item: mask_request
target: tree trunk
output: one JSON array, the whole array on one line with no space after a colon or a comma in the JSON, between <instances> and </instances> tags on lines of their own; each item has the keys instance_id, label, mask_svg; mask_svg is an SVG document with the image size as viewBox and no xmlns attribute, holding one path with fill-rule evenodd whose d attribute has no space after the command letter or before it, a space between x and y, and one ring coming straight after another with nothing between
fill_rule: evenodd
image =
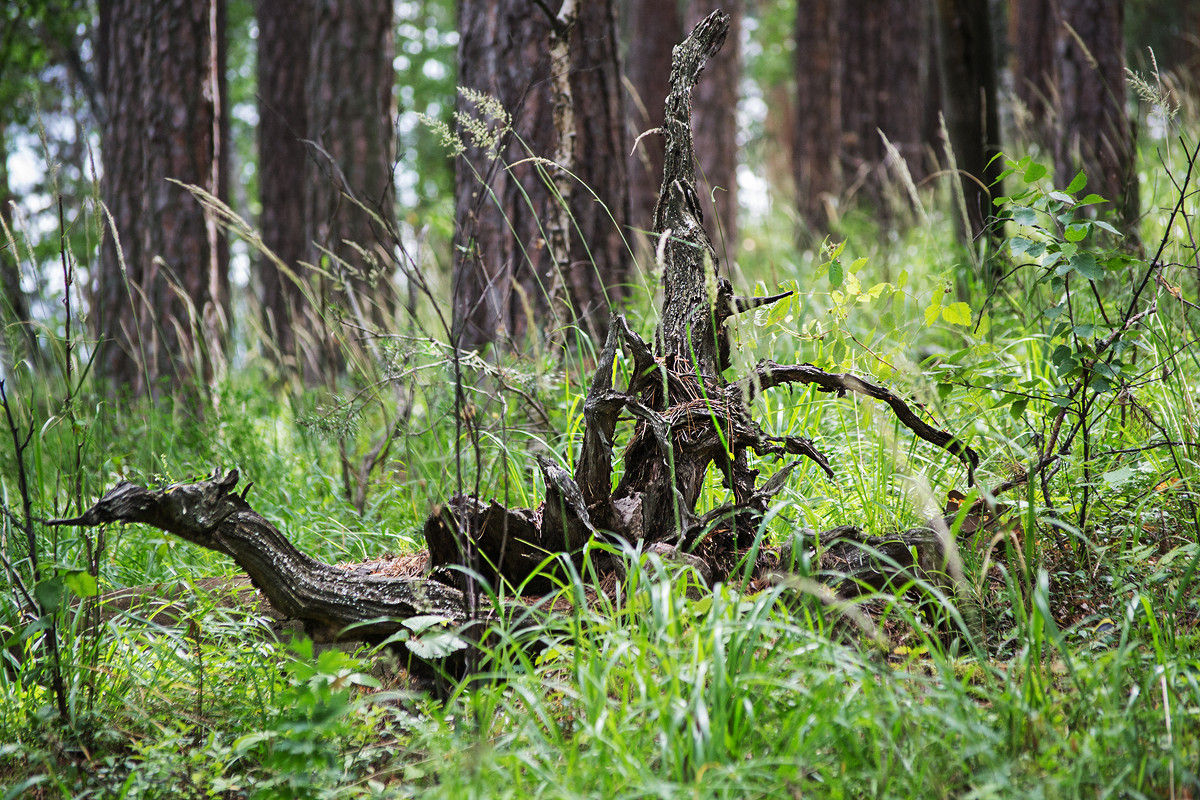
<instances>
[{"instance_id":1,"label":"tree trunk","mask_svg":"<svg viewBox=\"0 0 1200 800\"><path fill-rule=\"evenodd\" d=\"M889 153L883 137L894 147L914 182L928 175L927 151L936 138L929 121L937 116L930 111L940 106L936 85L936 70L931 69L933 48L931 19L927 5L898 0L880 0L866 14L860 5L839 0L806 0L798 4L796 31L796 121L793 144L793 165L800 212L816 232L825 231L843 203L862 203L879 213L887 213L897 202L908 203L908 187L896 178L894 159Z\"/></svg>"},{"instance_id":2,"label":"tree trunk","mask_svg":"<svg viewBox=\"0 0 1200 800\"><path fill-rule=\"evenodd\" d=\"M630 219L638 241L644 245L638 255L639 260L648 263L653 259L654 244L650 242L648 229L658 198L663 166L664 140L661 135L649 135L639 140L640 135L663 125L661 98L668 94L672 47L683 37L684 29L676 0L627 0L623 23L623 36L628 45L624 71L628 79L627 130L625 153L629 169Z\"/></svg>"},{"instance_id":3,"label":"tree trunk","mask_svg":"<svg viewBox=\"0 0 1200 800\"><path fill-rule=\"evenodd\" d=\"M742 61L740 40L743 16L743 0L726 0L720 4L723 11L729 15L730 29L725 45L706 68L705 77L696 88L693 124L696 155L700 170L699 195L704 218L713 232L716 249L727 261L736 255L738 226L737 170L739 149L737 138L737 105L741 95ZM690 0L687 18L689 29L710 13L713 7L712 0Z\"/></svg>"},{"instance_id":4,"label":"tree trunk","mask_svg":"<svg viewBox=\"0 0 1200 800\"><path fill-rule=\"evenodd\" d=\"M841 173L837 156L840 133L841 72L837 52L840 0L801 0L797 5L796 30L796 121L792 145L795 186L800 213L811 229L826 231L831 220L830 210L840 193Z\"/></svg>"},{"instance_id":5,"label":"tree trunk","mask_svg":"<svg viewBox=\"0 0 1200 800\"><path fill-rule=\"evenodd\" d=\"M1055 46L1057 89L1060 129L1055 141L1055 162L1058 182L1065 186L1081 168L1089 176L1088 188L1112 201L1122 220L1129 222L1137 217L1138 195L1134 165L1135 156L1131 124L1126 115L1126 92L1122 0L1058 0L1060 18Z\"/></svg>"},{"instance_id":6,"label":"tree trunk","mask_svg":"<svg viewBox=\"0 0 1200 800\"><path fill-rule=\"evenodd\" d=\"M1080 169L1088 175L1088 189L1111 200L1123 220L1130 221L1138 215L1138 204L1132 122L1127 118L1124 49L1124 8L1122 0L1057 0L1047 3L1019 0L1012 5L1010 28L1015 54L1015 82L1019 98L1029 113L1032 136L1052 150L1058 184L1066 185Z\"/></svg>"},{"instance_id":7,"label":"tree trunk","mask_svg":"<svg viewBox=\"0 0 1200 800\"><path fill-rule=\"evenodd\" d=\"M1010 0L1009 35L1014 88L1020 104L1016 114L1019 130L1023 129L1031 139L1041 142L1051 141L1049 124L1052 117L1056 94L1055 83L1054 50L1055 32L1058 27L1054 4L1045 0Z\"/></svg>"},{"instance_id":8,"label":"tree trunk","mask_svg":"<svg viewBox=\"0 0 1200 800\"><path fill-rule=\"evenodd\" d=\"M395 161L394 42L393 3L388 0L318 0L313 9L312 46L307 87L309 158L306 179L309 197L306 206L309 262L329 276L315 282L314 297L323 313L331 306L341 309L335 314L320 313L322 327L330 318L343 314L356 325L389 329L396 303L390 265L391 232L396 227L393 170ZM313 353L306 357L308 376L341 372L344 357L335 348L336 331L314 330Z\"/></svg>"},{"instance_id":9,"label":"tree trunk","mask_svg":"<svg viewBox=\"0 0 1200 800\"><path fill-rule=\"evenodd\" d=\"M905 189L893 181L883 136L895 147L915 182L926 176L926 149L932 142L926 124L928 102L939 103L929 84L933 51L931 18L927 4L901 0L879 0L867 14L858 3L838 2L838 52L841 62L840 98L841 160L844 177L844 192L861 195L868 206L887 212L890 199L907 196Z\"/></svg>"},{"instance_id":10,"label":"tree trunk","mask_svg":"<svg viewBox=\"0 0 1200 800\"><path fill-rule=\"evenodd\" d=\"M966 216L960 229L969 243L982 235L992 215L991 188L999 176L1002 165L997 157L1000 152L1000 135L996 94L996 72L993 53L989 0L937 0L938 48L943 105L950 142L960 173L960 183Z\"/></svg>"},{"instance_id":11,"label":"tree trunk","mask_svg":"<svg viewBox=\"0 0 1200 800\"><path fill-rule=\"evenodd\" d=\"M278 256L291 272L289 276L269 259L259 258L258 272L262 287L262 307L265 327L275 344L282 362L295 368L297 352L295 326L303 326L304 294L296 279L305 274L300 262L309 259L306 208L308 195L306 139L308 135L308 103L306 86L311 52L313 3L307 1L291 4L260 0L255 4L258 27L257 77L259 102L258 169L261 209L259 224L264 245Z\"/></svg>"},{"instance_id":12,"label":"tree trunk","mask_svg":"<svg viewBox=\"0 0 1200 800\"><path fill-rule=\"evenodd\" d=\"M225 101L224 0L102 0L96 49L107 114L102 130L103 198L114 225L105 238L92 308L102 343L98 371L114 392L126 388L135 395L155 395L210 378L220 361L228 317L228 248L215 220L180 183L195 185L222 199L226 196L225 163L227 156Z\"/></svg>"},{"instance_id":13,"label":"tree trunk","mask_svg":"<svg viewBox=\"0 0 1200 800\"><path fill-rule=\"evenodd\" d=\"M553 17L531 0L499 4L485 0L459 0L459 85L497 99L512 120L496 120L468 96L459 97L458 112L481 120L500 138L493 143L459 128L466 150L457 162L454 303L455 332L460 346L473 347L490 342L519 343L538 326L551 330L576 325L593 336L603 335L611 306L617 302L628 277L628 258L620 235L628 215L615 18L611 1L579 3L569 38L569 66L549 59ZM570 68L574 146L561 150L574 156L573 174L580 180L568 201L571 221L563 270L548 240L558 216L555 167L543 161L560 152L552 87L555 74ZM555 297L569 301L568 317L550 302Z\"/></svg>"}]
</instances>

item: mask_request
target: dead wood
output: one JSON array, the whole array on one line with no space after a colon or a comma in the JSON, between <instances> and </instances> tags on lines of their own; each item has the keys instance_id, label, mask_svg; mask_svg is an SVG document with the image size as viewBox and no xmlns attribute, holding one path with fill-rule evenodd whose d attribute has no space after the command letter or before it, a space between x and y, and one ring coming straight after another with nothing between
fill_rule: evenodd
<instances>
[{"instance_id":1,"label":"dead wood","mask_svg":"<svg viewBox=\"0 0 1200 800\"><path fill-rule=\"evenodd\" d=\"M388 577L326 565L302 553L236 493L237 471L153 491L122 482L80 517L54 524L91 526L117 522L143 522L232 557L280 614L337 634L352 626L356 638L383 637L400 630L405 618L435 614L464 627L487 621L473 616L460 588L465 571L523 594L544 593L572 562L579 568L592 542L638 547L690 566L706 581L723 581L759 540L765 514L799 460L790 460L761 486L749 455L804 456L833 478L835 468L808 438L768 435L752 417L749 405L757 394L785 384L813 384L825 392L862 394L885 403L916 436L963 459L971 482L978 457L964 442L926 422L914 407L889 390L851 374L829 374L813 366L760 362L747 376L731 382L723 376L730 366L727 321L734 315L787 297L738 298L721 272L696 196L696 173L691 126L691 92L707 60L720 48L728 28L727 16L714 11L675 50L663 135L667 143L664 177L653 221L665 289L661 320L651 344L640 337L620 314L613 315L585 401L582 447L573 474L549 459L537 459L546 487L545 502L538 509L509 509L493 500L458 495L436 509L424 525L432 577ZM876 538L846 526L812 544L814 561L839 593L884 589L913 579L940 580L953 554L946 535L929 528ZM695 508L710 466L720 471L734 501L700 516ZM621 422L634 425L614 490L614 441ZM781 566L777 552L754 546L759 574ZM613 385L619 351L633 363L626 387Z\"/></svg>"},{"instance_id":2,"label":"dead wood","mask_svg":"<svg viewBox=\"0 0 1200 800\"><path fill-rule=\"evenodd\" d=\"M358 638L385 637L400 630L404 619L421 615L440 615L457 624L468 621L461 592L443 583L422 578L399 578L364 575L320 562L303 553L234 491L240 477L236 469L222 475L219 471L206 480L151 490L124 481L109 491L80 517L50 521L53 525L90 527L113 523L141 523L169 532L197 545L231 556L277 611L286 617L304 620L311 629L338 633L352 625Z\"/></svg>"}]
</instances>

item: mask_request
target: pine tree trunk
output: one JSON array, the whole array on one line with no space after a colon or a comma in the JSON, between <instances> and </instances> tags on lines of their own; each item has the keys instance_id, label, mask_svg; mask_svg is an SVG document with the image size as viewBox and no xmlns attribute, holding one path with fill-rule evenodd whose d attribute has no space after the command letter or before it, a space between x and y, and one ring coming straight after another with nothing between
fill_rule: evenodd
<instances>
[{"instance_id":1,"label":"pine tree trunk","mask_svg":"<svg viewBox=\"0 0 1200 800\"><path fill-rule=\"evenodd\" d=\"M266 258L259 259L258 272L261 283L264 324L284 363L296 366L297 347L294 327L303 325L304 296L296 280L305 274L300 262L309 258L305 205L308 197L307 168L308 105L306 83L308 77L312 35L312 2L280 3L273 0L257 0L256 9L258 28L257 74L259 102L258 171L261 208L259 224L264 244L291 270L291 277Z\"/></svg>"},{"instance_id":2,"label":"pine tree trunk","mask_svg":"<svg viewBox=\"0 0 1200 800\"><path fill-rule=\"evenodd\" d=\"M307 260L332 276L319 282L316 299L325 306L338 306L355 325L388 328L397 302L391 279L389 230L395 229L395 195L392 172L395 159L394 51L393 4L390 0L320 0L315 3L308 89L308 138L311 142L308 175L307 231L311 242ZM317 364L308 364L308 371L339 372L343 357L332 348L335 331L316 331L316 350L325 349Z\"/></svg>"},{"instance_id":3,"label":"pine tree trunk","mask_svg":"<svg viewBox=\"0 0 1200 800\"><path fill-rule=\"evenodd\" d=\"M797 4L796 29L796 123L793 129L793 166L798 205L803 218L813 230L825 231L830 221L829 209L840 193L841 175L838 159L840 131L841 73L837 56L838 24L840 0L801 0Z\"/></svg>"},{"instance_id":4,"label":"pine tree trunk","mask_svg":"<svg viewBox=\"0 0 1200 800\"><path fill-rule=\"evenodd\" d=\"M943 104L950 142L961 176L960 183L966 208L965 237L968 243L981 236L992 214L991 187L1000 174L1002 163L995 157L1001 152L996 90L996 72L993 53L989 0L937 0L938 46Z\"/></svg>"},{"instance_id":5,"label":"pine tree trunk","mask_svg":"<svg viewBox=\"0 0 1200 800\"><path fill-rule=\"evenodd\" d=\"M1009 36L1012 55L1012 67L1014 88L1020 104L1016 114L1019 129L1023 129L1034 141L1049 141L1050 125L1056 94L1055 84L1054 45L1058 24L1054 4L1045 0L1010 0Z\"/></svg>"},{"instance_id":6,"label":"pine tree trunk","mask_svg":"<svg viewBox=\"0 0 1200 800\"><path fill-rule=\"evenodd\" d=\"M883 136L895 147L915 182L928 174L926 148L933 143L926 124L928 103L941 104L935 89L931 91L929 65L933 60L932 26L928 4L899 0L878 0L867 14L858 3L838 2L838 55L841 61L840 100L840 140L844 190L852 197L859 194L866 204L882 212L889 211L889 201L906 196L889 169Z\"/></svg>"},{"instance_id":7,"label":"pine tree trunk","mask_svg":"<svg viewBox=\"0 0 1200 800\"><path fill-rule=\"evenodd\" d=\"M491 342L518 344L537 326L550 331L574 325L594 336L603 336L611 306L618 301L628 276L628 258L620 235L629 213L622 140L623 110L618 68L616 28L611 1L579 3L570 42L570 64L550 61L551 16L532 0L498 4L481 0L459 0L459 85L498 99L511 118L511 131L504 131L496 152L459 130L467 149L457 162L455 264L453 303L456 335L461 346L472 347ZM571 221L563 270L552 251L547 226L560 214L554 186L556 167L530 158L550 159L559 149L552 78L568 68L573 106L573 173L580 180L568 201ZM471 116L481 116L474 102L460 96L457 110ZM551 298L563 298L569 309L551 303Z\"/></svg>"},{"instance_id":8,"label":"pine tree trunk","mask_svg":"<svg viewBox=\"0 0 1200 800\"><path fill-rule=\"evenodd\" d=\"M127 387L134 395L158 394L208 379L221 358L228 315L228 246L216 223L187 189L168 180L195 185L223 199L226 193L225 166L228 150L225 116L224 0L105 0L101 2L97 46L100 80L108 115L102 130L103 198L115 228L106 232L93 307L102 348L97 371L115 392ZM117 238L124 258L118 257Z\"/></svg>"},{"instance_id":9,"label":"pine tree trunk","mask_svg":"<svg viewBox=\"0 0 1200 800\"><path fill-rule=\"evenodd\" d=\"M1123 0L1057 0L1061 16L1056 45L1057 91L1060 126L1055 142L1055 163L1059 184L1069 183L1079 169L1085 170L1089 179L1088 188L1111 200L1123 220L1130 221L1137 217L1138 195L1134 170L1134 149L1131 124L1126 115L1126 90L1123 27Z\"/></svg>"}]
</instances>

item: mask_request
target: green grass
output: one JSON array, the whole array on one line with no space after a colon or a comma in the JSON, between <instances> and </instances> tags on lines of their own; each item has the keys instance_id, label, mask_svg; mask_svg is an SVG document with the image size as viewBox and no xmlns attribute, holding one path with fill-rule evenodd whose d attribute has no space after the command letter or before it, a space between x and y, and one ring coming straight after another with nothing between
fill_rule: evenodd
<instances>
[{"instance_id":1,"label":"green grass","mask_svg":"<svg viewBox=\"0 0 1200 800\"><path fill-rule=\"evenodd\" d=\"M1058 347L1088 345L1058 332L1043 310L1059 304L1068 287L1032 280L1035 268L1001 286L977 335L973 328L988 291L933 202L928 222L904 232L876 231L854 216L836 266L824 252L792 252L783 215L744 226L743 284L798 289L794 298L741 323L736 360L742 368L765 356L865 374L924 405L935 420L981 452L981 483L994 486L1030 464L1063 403L1091 405L1051 476L1003 496L1022 535L960 553L982 626L971 630L952 601L925 585L902 597L872 595L845 606L829 600L810 581L732 582L696 596L678 570L632 550L617 594L586 605L582 580L564 582L559 594L574 610L498 622L488 637L481 670L437 699L412 687L391 651L314 651L311 641L276 642L259 618L229 611L203 592L185 593L182 626L124 614L98 623L71 594L237 573L230 560L141 526L77 532L41 525L46 518L73 514L118 480L171 483L235 465L254 486L248 499L306 551L329 561L356 561L420 548L423 519L460 486L514 506L535 507L542 496L533 456L543 453L572 464L579 448L588 359L550 354L465 364L475 438L459 437L445 348L404 332L372 376L349 375L321 391L301 391L278 377L252 341L201 415L176 405L117 402L99 395L78 348L68 384L61 340L50 371L17 370L5 382L29 480L43 599L58 591L55 657L44 625L24 615L14 573L33 591L14 446L0 446L1 546L12 567L0 598L0 796L191 797L1030 797L1195 797L1200 790L1200 596L1197 510L1195 311L1152 282L1158 313L1132 332L1139 347L1122 359L1122 390L1074 393ZM769 432L812 436L836 468L835 482L807 462L795 470L764 526L762 544L848 522L884 532L920 524L966 485L965 470L955 458L914 438L875 401L799 389L766 394L753 409ZM408 404L403 435L370 477L361 515L345 490L342 455L360 459L392 421L397 395ZM1162 279L1192 300L1186 268L1196 256L1179 224ZM1157 177L1142 232L1147 243L1166 229L1170 182ZM1127 302L1137 263L1098 280L1107 312ZM1092 325L1099 306L1076 286L1075 325ZM715 474L700 497L700 512L728 500ZM971 326L935 310L962 301L973 311ZM1085 245L1101 255L1121 248L1097 235ZM54 674L61 676L67 717L59 717ZM634 313L647 334L654 316L643 306Z\"/></svg>"}]
</instances>

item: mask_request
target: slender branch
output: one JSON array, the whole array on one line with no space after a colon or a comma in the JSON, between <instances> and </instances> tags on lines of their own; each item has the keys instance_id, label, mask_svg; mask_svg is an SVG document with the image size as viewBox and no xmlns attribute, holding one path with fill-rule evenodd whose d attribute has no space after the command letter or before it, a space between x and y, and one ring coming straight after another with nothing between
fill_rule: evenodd
<instances>
[{"instance_id":1,"label":"slender branch","mask_svg":"<svg viewBox=\"0 0 1200 800\"><path fill-rule=\"evenodd\" d=\"M759 363L750 375L729 387L729 391L738 393L747 405L759 392L781 385L793 383L815 384L822 392L834 392L841 398L847 391L865 395L887 403L901 422L920 438L957 456L968 465L968 483L975 484L974 472L980 461L975 451L950 433L934 428L918 417L907 403L888 389L848 373L830 374L810 364L796 365L784 365L768 360Z\"/></svg>"}]
</instances>

